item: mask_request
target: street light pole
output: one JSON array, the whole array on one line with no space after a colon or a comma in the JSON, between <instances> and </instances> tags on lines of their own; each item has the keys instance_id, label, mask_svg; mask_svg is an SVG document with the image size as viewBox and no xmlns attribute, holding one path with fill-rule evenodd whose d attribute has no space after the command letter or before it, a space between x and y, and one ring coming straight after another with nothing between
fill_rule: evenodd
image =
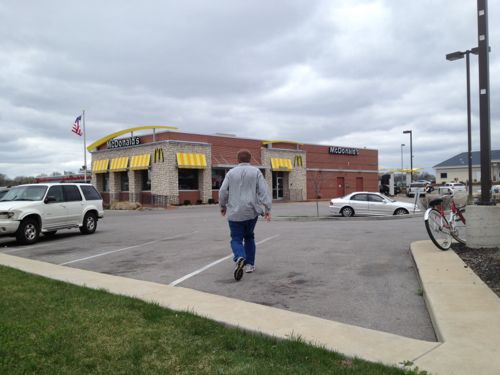
<instances>
[{"instance_id":1,"label":"street light pole","mask_svg":"<svg viewBox=\"0 0 500 375\"><path fill-rule=\"evenodd\" d=\"M470 50L466 50L466 65L467 87L467 123L468 145L468 184L469 182L468 189L468 201L471 205L473 200L472 183L472 152L471 147L472 149L471 134L471 109L470 86Z\"/></svg>"},{"instance_id":2,"label":"street light pole","mask_svg":"<svg viewBox=\"0 0 500 375\"><path fill-rule=\"evenodd\" d=\"M446 59L449 61L454 61L466 57L466 73L467 95L467 123L468 145L468 199L469 203L473 202L472 201L472 157L471 126L471 110L470 87L470 54L472 53L476 55L478 54L478 47L464 51L466 52L457 51L446 55Z\"/></svg>"},{"instance_id":3,"label":"street light pole","mask_svg":"<svg viewBox=\"0 0 500 375\"><path fill-rule=\"evenodd\" d=\"M401 144L401 172L403 172L403 148L405 145L406 144Z\"/></svg>"},{"instance_id":4,"label":"street light pole","mask_svg":"<svg viewBox=\"0 0 500 375\"><path fill-rule=\"evenodd\" d=\"M403 134L410 134L410 174L411 172L410 182L413 182L413 161L412 142L412 130L405 130L404 129Z\"/></svg>"}]
</instances>

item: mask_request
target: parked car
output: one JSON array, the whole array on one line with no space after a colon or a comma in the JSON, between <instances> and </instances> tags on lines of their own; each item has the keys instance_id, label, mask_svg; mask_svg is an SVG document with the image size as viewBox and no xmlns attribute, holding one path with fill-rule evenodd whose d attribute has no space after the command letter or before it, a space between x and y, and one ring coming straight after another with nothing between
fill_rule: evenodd
<instances>
[{"instance_id":1,"label":"parked car","mask_svg":"<svg viewBox=\"0 0 500 375\"><path fill-rule=\"evenodd\" d=\"M444 187L448 187L453 190L456 191L466 191L466 187L465 184L461 183L448 183L444 184Z\"/></svg>"},{"instance_id":2,"label":"parked car","mask_svg":"<svg viewBox=\"0 0 500 375\"><path fill-rule=\"evenodd\" d=\"M408 188L407 189L406 195L409 197L413 197L417 194L421 196L425 196L425 186L429 183L427 182L412 182Z\"/></svg>"},{"instance_id":3,"label":"parked car","mask_svg":"<svg viewBox=\"0 0 500 375\"><path fill-rule=\"evenodd\" d=\"M500 185L492 185L491 189L491 193L494 194L500 194ZM476 194L481 194L481 188L479 188L478 190L477 188Z\"/></svg>"},{"instance_id":4,"label":"parked car","mask_svg":"<svg viewBox=\"0 0 500 375\"><path fill-rule=\"evenodd\" d=\"M413 182L420 183L428 184L432 185L433 183L432 181L426 180L417 180Z\"/></svg>"},{"instance_id":5,"label":"parked car","mask_svg":"<svg viewBox=\"0 0 500 375\"><path fill-rule=\"evenodd\" d=\"M385 195L390 195L390 186L385 184L382 184L381 183L379 192ZM396 185L394 185L394 195L401 193L401 189L400 186Z\"/></svg>"},{"instance_id":6,"label":"parked car","mask_svg":"<svg viewBox=\"0 0 500 375\"><path fill-rule=\"evenodd\" d=\"M379 193L371 192L354 192L343 197L331 199L330 204L330 211L332 214L346 216L348 217L356 215L403 215L420 211L420 209L411 203L396 201Z\"/></svg>"},{"instance_id":7,"label":"parked car","mask_svg":"<svg viewBox=\"0 0 500 375\"><path fill-rule=\"evenodd\" d=\"M0 200L9 190L9 188L4 187L0 187Z\"/></svg>"},{"instance_id":8,"label":"parked car","mask_svg":"<svg viewBox=\"0 0 500 375\"><path fill-rule=\"evenodd\" d=\"M0 236L15 236L18 242L22 244L32 244L38 240L40 233L47 235L53 235L58 230L62 229L79 228L82 234L90 234L95 232L98 219L103 217L103 209L102 198L97 190L90 184L62 183L50 183L46 184L29 184L12 187L0 200Z\"/></svg>"}]
</instances>

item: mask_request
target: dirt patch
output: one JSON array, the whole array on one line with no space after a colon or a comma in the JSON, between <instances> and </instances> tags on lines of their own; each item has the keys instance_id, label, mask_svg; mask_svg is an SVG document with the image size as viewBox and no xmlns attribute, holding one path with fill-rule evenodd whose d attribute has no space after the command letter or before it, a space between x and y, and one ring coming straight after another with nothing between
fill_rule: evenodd
<instances>
[{"instance_id":1,"label":"dirt patch","mask_svg":"<svg viewBox=\"0 0 500 375\"><path fill-rule=\"evenodd\" d=\"M500 297L500 248L494 248L488 249L484 248L480 249L472 249L462 244L457 243L452 245L452 248L465 264L472 269L481 280L487 284L498 297Z\"/></svg>"}]
</instances>

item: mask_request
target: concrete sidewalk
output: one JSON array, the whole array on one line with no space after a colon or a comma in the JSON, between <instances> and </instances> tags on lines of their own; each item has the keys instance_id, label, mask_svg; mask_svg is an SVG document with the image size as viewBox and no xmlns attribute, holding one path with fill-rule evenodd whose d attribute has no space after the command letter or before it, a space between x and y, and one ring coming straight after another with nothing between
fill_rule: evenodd
<instances>
[{"instance_id":1,"label":"concrete sidewalk","mask_svg":"<svg viewBox=\"0 0 500 375\"><path fill-rule=\"evenodd\" d=\"M418 241L410 246L421 281L424 294L439 342L428 342L349 325L301 314L193 290L103 274L0 254L0 264L35 274L95 289L104 289L115 294L125 295L157 303L172 310L189 311L228 325L281 338L300 337L306 341L350 356L397 366L409 362L433 374L500 374L500 300L460 259L453 251L441 252L429 241Z\"/></svg>"}]
</instances>

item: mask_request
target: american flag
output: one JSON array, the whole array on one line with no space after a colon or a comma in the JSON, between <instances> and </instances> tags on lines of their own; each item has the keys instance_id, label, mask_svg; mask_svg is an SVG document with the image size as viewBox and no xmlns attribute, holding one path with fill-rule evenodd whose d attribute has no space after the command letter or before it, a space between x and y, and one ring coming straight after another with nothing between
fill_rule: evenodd
<instances>
[{"instance_id":1,"label":"american flag","mask_svg":"<svg viewBox=\"0 0 500 375\"><path fill-rule=\"evenodd\" d=\"M80 127L81 116L82 117L80 114L75 120L72 128L72 132L76 133L77 135L82 136L83 132L81 128Z\"/></svg>"}]
</instances>

